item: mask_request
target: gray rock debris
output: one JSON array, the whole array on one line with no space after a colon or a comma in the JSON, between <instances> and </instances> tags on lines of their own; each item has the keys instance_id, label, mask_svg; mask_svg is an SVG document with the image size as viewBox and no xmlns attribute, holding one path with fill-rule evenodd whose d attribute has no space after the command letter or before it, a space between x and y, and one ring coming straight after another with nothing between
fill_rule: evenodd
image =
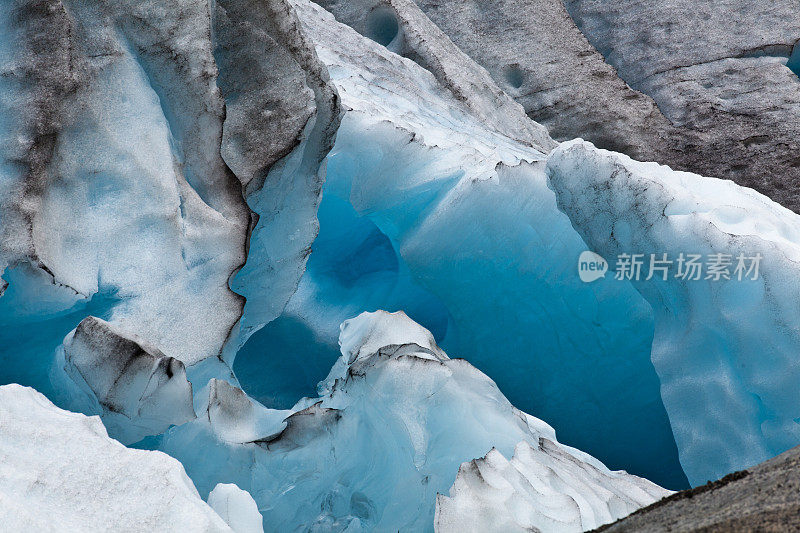
<instances>
[{"instance_id":1,"label":"gray rock debris","mask_svg":"<svg viewBox=\"0 0 800 533\"><path fill-rule=\"evenodd\" d=\"M730 474L719 480L697 488L677 493L638 511L615 523L600 528L595 531L616 532L628 532L670 531L681 532L705 531L724 532L760 531L784 532L800 530L800 474L800 446L790 450L751 469Z\"/></svg>"},{"instance_id":2,"label":"gray rock debris","mask_svg":"<svg viewBox=\"0 0 800 533\"><path fill-rule=\"evenodd\" d=\"M701 153L690 153L675 161L676 166L707 175L730 179L757 189L796 211L800 208L800 190L795 185L800 176L800 79L785 66L793 48L800 39L800 4L795 0L777 0L766 2L746 2L739 0L724 0L707 3L679 0L644 4L627 0L566 0L566 6L585 35L630 86L651 96L665 116L675 125L700 134L704 148Z\"/></svg>"},{"instance_id":3,"label":"gray rock debris","mask_svg":"<svg viewBox=\"0 0 800 533\"><path fill-rule=\"evenodd\" d=\"M623 152L638 160L658 161L678 169L728 179L755 188L796 211L800 209L800 192L791 185L800 177L800 125L800 85L797 78L785 65L793 44L800 40L800 27L795 0L756 4L732 0L699 6L691 0L676 0L651 5L633 1L569 0L565 5L557 0L468 0L464 1L416 0L418 6L461 50L486 69L501 88L523 105L529 117L546 126L553 137L560 140L582 137L603 148ZM378 41L387 36L385 10L400 4L392 0L351 0L337 3L320 0L337 18ZM397 39L385 44L402 54L406 45ZM415 20L405 23L405 34L410 23L421 32L425 25ZM438 42L434 32L428 32L427 44Z\"/></svg>"}]
</instances>

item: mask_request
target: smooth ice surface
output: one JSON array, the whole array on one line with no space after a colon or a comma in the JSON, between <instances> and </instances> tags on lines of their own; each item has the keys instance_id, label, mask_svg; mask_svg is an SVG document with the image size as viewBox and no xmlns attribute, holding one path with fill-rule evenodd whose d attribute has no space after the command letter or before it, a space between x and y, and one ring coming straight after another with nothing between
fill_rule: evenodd
<instances>
[{"instance_id":1,"label":"smooth ice surface","mask_svg":"<svg viewBox=\"0 0 800 533\"><path fill-rule=\"evenodd\" d=\"M133 450L108 437L100 419L61 410L35 390L17 385L0 386L0 522L5 531L161 531L222 532L231 530L223 520L203 501L179 462L161 452Z\"/></svg>"},{"instance_id":2,"label":"smooth ice surface","mask_svg":"<svg viewBox=\"0 0 800 533\"><path fill-rule=\"evenodd\" d=\"M320 235L314 243L305 274L280 319L305 332L317 345L285 355L280 349L291 344L292 328L257 337L243 352L255 362L259 356L297 361L329 355L336 342L339 322L364 310L403 310L433 333L442 345L487 371L514 403L552 422L561 436L617 467L625 467L672 488L686 487L649 354L652 333L651 310L633 288L603 280L588 286L574 272L579 254L587 248L556 204L546 182L543 153L484 126L427 71L341 25L319 7L297 1L298 12L339 93L345 114L327 163L327 177L319 213ZM279 379L268 365L263 379L287 388L276 406L287 407L286 398L310 394L307 379ZM308 363L320 380L320 364ZM242 366L256 371L254 362Z\"/></svg>"},{"instance_id":3,"label":"smooth ice surface","mask_svg":"<svg viewBox=\"0 0 800 533\"><path fill-rule=\"evenodd\" d=\"M380 312L363 314L342 324L340 339L342 355L319 386L320 397L303 399L290 411L273 411L256 405L239 390L224 382L214 382L206 412L190 423L169 430L161 443L161 449L180 459L203 495L219 483L235 483L253 495L270 530L432 531L436 494L448 491L462 462L484 455L493 448L510 457L518 443L525 441L538 448L541 437L551 442L543 452L550 457L548 466L562 473L561 458L567 458L600 475L571 480L570 493L597 494L599 485L614 491L625 485L624 505L611 497L608 512L600 512L601 503L593 504L598 517L618 516L668 493L650 482L621 472L609 472L599 461L580 451L556 443L554 430L543 422L514 408L489 378L463 359L450 359L436 344L432 334L402 313ZM562 476L569 477L572 466L565 466ZM528 505L541 505L532 499Z\"/></svg>"},{"instance_id":4,"label":"smooth ice surface","mask_svg":"<svg viewBox=\"0 0 800 533\"><path fill-rule=\"evenodd\" d=\"M623 517L638 509L666 496L670 493L643 479L620 472L611 472L592 459L570 451L557 443L542 436L537 446L524 441L516 446L513 457L509 461L496 449L491 450L486 456L463 464L448 496L438 494L435 520L436 532L441 533L458 533L466 531L501 532L505 533L538 531L545 532L578 532L590 530Z\"/></svg>"},{"instance_id":5,"label":"smooth ice surface","mask_svg":"<svg viewBox=\"0 0 800 533\"><path fill-rule=\"evenodd\" d=\"M207 502L223 519L235 533L263 533L262 517L255 502L249 493L240 489L234 484L227 484L219 483L211 492L208 497Z\"/></svg>"},{"instance_id":6,"label":"smooth ice surface","mask_svg":"<svg viewBox=\"0 0 800 533\"><path fill-rule=\"evenodd\" d=\"M797 327L800 271L800 217L761 194L728 181L675 171L653 163L638 163L622 155L596 149L592 144L577 140L562 145L549 157L547 171L560 206L591 247L613 265L619 253L645 254L642 279L633 284L650 303L656 315L652 359L660 378L662 395L677 442L681 463L693 486L754 465L800 443L800 362L800 331ZM700 254L705 264L713 254L724 254L729 262L729 280L703 271L698 281L677 278L677 263L665 281L659 273L645 282L651 253L662 259L665 252L673 262L682 254ZM736 271L740 254L747 258L761 254L758 276L744 275L739 281Z\"/></svg>"}]
</instances>

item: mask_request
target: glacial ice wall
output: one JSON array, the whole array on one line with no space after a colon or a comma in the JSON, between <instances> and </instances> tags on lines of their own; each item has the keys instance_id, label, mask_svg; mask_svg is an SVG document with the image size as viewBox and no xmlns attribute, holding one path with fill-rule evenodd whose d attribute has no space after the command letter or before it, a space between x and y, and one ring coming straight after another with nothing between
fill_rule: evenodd
<instances>
[{"instance_id":1,"label":"glacial ice wall","mask_svg":"<svg viewBox=\"0 0 800 533\"><path fill-rule=\"evenodd\" d=\"M81 2L73 6L51 1L47 9L35 10L21 2L7 3L8 16L3 18L5 45L17 46L3 55L3 69L12 85L4 101L11 116L24 117L37 112L37 105L47 105L47 112L31 125L15 125L4 138L4 169L19 171L18 183L3 196L0 255L6 283L1 322L40 330L42 342L14 354L45 376L59 340L50 337L46 320L81 312L97 300L105 300L97 314L113 322L123 337L138 335L189 365L217 352L241 310L241 299L227 288L227 277L244 259L244 230L248 215L232 184L237 181L217 156L223 109L221 99L208 74L213 74L210 50L203 46L203 12L198 6L183 13L182 38L157 38L175 31L177 13L163 13L156 28L119 15L127 6L117 3L108 10L101 9L102 2ZM42 53L37 39L41 34L62 36L52 47L62 52ZM35 163L15 164L19 150L38 154ZM152 3L139 3L140 17L155 9ZM51 87L41 79L60 79L63 86ZM17 347L10 342L2 352L12 354ZM3 184L11 184L11 175L4 175ZM61 336L77 326L83 314Z\"/></svg>"},{"instance_id":2,"label":"glacial ice wall","mask_svg":"<svg viewBox=\"0 0 800 533\"><path fill-rule=\"evenodd\" d=\"M0 292L0 379L36 386L63 407L103 416L112 435L129 443L191 418L192 381L197 392L213 377L236 381L228 364L251 331L276 317L294 290L317 230L316 214L323 174L319 169L338 125L337 97L311 47L305 44L292 10L281 0L259 3L182 1L167 5L160 1L126 2L48 0L40 9L20 0L3 5L1 66L3 74L2 112L9 117L0 128L2 152L0 203ZM146 402L134 405L125 400L147 375L181 389L181 399L146 391ZM148 360L156 359L167 372L148 373ZM108 327L75 329L87 319ZM122 377L124 385L114 392L106 384ZM123 359L139 367L120 373ZM234 290L228 283L238 271ZM247 318L241 321L247 298Z\"/></svg>"},{"instance_id":3,"label":"glacial ice wall","mask_svg":"<svg viewBox=\"0 0 800 533\"><path fill-rule=\"evenodd\" d=\"M54 367L51 373L53 384L59 388L56 397L73 411L100 414L108 431L124 444L134 443L147 436L161 434L173 425L179 425L195 418L192 387L188 380L185 366L181 361L165 355L159 350L138 339L126 339L111 323L89 316L68 334L56 353Z\"/></svg>"},{"instance_id":4,"label":"glacial ice wall","mask_svg":"<svg viewBox=\"0 0 800 533\"><path fill-rule=\"evenodd\" d=\"M548 159L547 172L558 203L593 250L612 262L621 254L644 254L643 276L632 283L651 305L656 317L652 359L660 379L662 396L674 432L683 468L694 486L773 457L800 442L800 366L797 358L800 336L796 323L798 308L798 260L800 256L800 217L759 193L727 181L680 172L652 163L639 163L621 155L594 148L591 144L579 140L562 144ZM709 257L718 256L729 265L723 277L707 270L679 278L676 264L668 276L659 273L646 281L650 254L676 262L680 256L699 255L704 265ZM759 256L758 269L752 271L755 256ZM745 269L736 273L741 258Z\"/></svg>"},{"instance_id":5,"label":"glacial ice wall","mask_svg":"<svg viewBox=\"0 0 800 533\"><path fill-rule=\"evenodd\" d=\"M327 175L319 214L321 229L305 273L282 318L252 339L234 365L245 389L273 407L288 408L300 395L307 395L337 357L338 323L365 310L403 310L431 330L446 349L459 353L493 377L513 403L552 422L564 439L610 462L675 488L686 485L649 357L652 329L649 307L632 288L606 281L584 285L575 274L576 257L587 248L558 208L546 182L543 151L512 140L478 120L428 72L338 23L318 6L297 3L299 15L340 96L344 113L335 144L326 162ZM616 370L597 380L597 365ZM306 346L291 340L302 333ZM615 401L625 409L607 409ZM497 349L508 355L498 359Z\"/></svg>"}]
</instances>

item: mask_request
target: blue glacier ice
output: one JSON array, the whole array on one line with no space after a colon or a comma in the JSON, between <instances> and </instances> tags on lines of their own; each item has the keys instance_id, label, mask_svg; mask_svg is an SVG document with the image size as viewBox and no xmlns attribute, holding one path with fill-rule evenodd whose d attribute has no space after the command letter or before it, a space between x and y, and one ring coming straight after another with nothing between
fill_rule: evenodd
<instances>
[{"instance_id":1,"label":"blue glacier ice","mask_svg":"<svg viewBox=\"0 0 800 533\"><path fill-rule=\"evenodd\" d=\"M443 347L464 357L492 376L514 404L551 422L563 438L616 467L623 467L673 488L686 486L666 414L661 403L658 381L649 359L653 323L649 306L632 287L606 280L590 285L583 284L574 272L578 256L587 247L557 207L544 173L545 155L539 148L513 141L476 119L426 71L338 24L322 9L302 4L298 10L346 110L333 148L326 161L326 179L319 211L320 235L314 243L305 274L278 322L257 333L233 362L246 390L263 382L274 384L273 393L254 393L275 407L288 408L296 397L310 394L309 385L322 377L335 356L339 323L364 310L403 310L435 334ZM295 347L290 338L301 330L312 347ZM303 370L283 379L274 366ZM348 47L338 45L347 34Z\"/></svg>"},{"instance_id":2,"label":"blue glacier ice","mask_svg":"<svg viewBox=\"0 0 800 533\"><path fill-rule=\"evenodd\" d=\"M662 395L679 450L682 465L690 481L696 485L754 465L797 445L800 439L800 367L797 356L800 345L800 331L794 321L799 299L797 279L800 254L800 216L759 193L726 180L706 178L650 163L637 163L628 157L598 149L586 142L578 140L562 144L548 159L548 175L559 204L592 249L609 260L621 254L639 253L677 261L681 254L699 254L703 259L721 254L731 263L724 278L705 270L698 276L678 277L676 273L633 281L637 289L650 303L655 313L655 333L651 357L659 376ZM735 274L740 255L744 260L745 271ZM759 268L748 273L756 257Z\"/></svg>"},{"instance_id":3,"label":"blue glacier ice","mask_svg":"<svg viewBox=\"0 0 800 533\"><path fill-rule=\"evenodd\" d=\"M670 493L649 481L620 471L613 473L590 455L557 443L554 430L545 423L512 407L491 379L464 360L449 358L436 344L432 334L401 313L363 313L341 325L341 355L319 387L319 398L303 398L290 411L269 410L251 400L240 390L223 381L212 381L205 409L196 420L167 431L158 448L179 459L203 495L220 483L233 483L252 494L269 530L356 531L433 531L437 493L448 493L461 464L492 450L510 456L521 441L530 446L545 471L539 474L544 484L552 476L561 480L550 485L552 501L545 505L521 491L519 501L544 517L536 523L545 531L582 531L613 520ZM460 512L442 510L436 515L438 531L451 531ZM473 489L478 497L490 488L476 486L451 490L454 505L461 505L460 492Z\"/></svg>"},{"instance_id":4,"label":"blue glacier ice","mask_svg":"<svg viewBox=\"0 0 800 533\"><path fill-rule=\"evenodd\" d=\"M373 34L389 48L360 35L308 0L180 0L172 8L157 0L71 0L24 19L9 5L0 9L0 272L0 382L35 386L59 407L100 417L109 436L128 446L163 450L182 462L193 483L177 475L199 517L221 525L193 492L195 487L232 526L241 512L244 528L259 529L250 492L267 530L463 530L470 524L494 530L583 530L614 520L669 493L656 484L677 490L752 465L800 442L797 390L796 271L800 225L797 216L749 190L601 151L581 141L557 144L476 66L460 71L467 56L427 70L424 63L455 46L421 48L426 57L403 58L399 40L418 38L377 12ZM589 249L609 259L620 252L762 254L762 279L739 283L633 282L604 278L584 284L576 271L578 257ZM37 45L59 53L34 54Z\"/></svg>"},{"instance_id":5,"label":"blue glacier ice","mask_svg":"<svg viewBox=\"0 0 800 533\"><path fill-rule=\"evenodd\" d=\"M76 399L53 384L66 377L64 367L56 365L56 351L67 334L89 315L109 323L118 341L151 346L188 366L217 355L241 313L242 300L227 287L228 278L244 261L245 234L249 218L235 179L219 157L223 105L212 78L201 75L213 65L201 4L183 12L184 36L174 35L177 13L165 14L145 32L124 13L129 7L122 3L82 2L36 11L15 2L1 22L4 46L13 46L2 53L3 72L9 79L0 107L17 122L0 133L3 158L0 255L4 291L0 312L0 322L14 326L4 331L0 354L16 363L3 366L3 382L17 381L18 362L27 361L24 383L38 386L63 406ZM117 356L110 342L91 357ZM172 62L160 52L173 45ZM97 401L104 402L101 391L88 391ZM139 3L144 15L153 4ZM147 49L157 39L159 50ZM154 410L170 409L168 402Z\"/></svg>"}]
</instances>

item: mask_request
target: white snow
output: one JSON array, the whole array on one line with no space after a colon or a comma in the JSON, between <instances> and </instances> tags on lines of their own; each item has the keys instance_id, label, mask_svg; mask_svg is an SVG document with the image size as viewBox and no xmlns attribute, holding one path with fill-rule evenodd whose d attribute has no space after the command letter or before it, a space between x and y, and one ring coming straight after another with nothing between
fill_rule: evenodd
<instances>
[{"instance_id":1,"label":"white snow","mask_svg":"<svg viewBox=\"0 0 800 533\"><path fill-rule=\"evenodd\" d=\"M231 530L223 520L203 501L179 462L160 452L128 449L108 436L99 418L61 410L35 390L17 385L0 386L0 523L5 531L101 532L108 531L150 532L155 531L184 532L222 532Z\"/></svg>"},{"instance_id":2,"label":"white snow","mask_svg":"<svg viewBox=\"0 0 800 533\"><path fill-rule=\"evenodd\" d=\"M255 502L249 493L239 488L234 484L219 483L210 493L207 502L223 519L235 533L263 533L262 517Z\"/></svg>"},{"instance_id":3,"label":"white snow","mask_svg":"<svg viewBox=\"0 0 800 533\"><path fill-rule=\"evenodd\" d=\"M435 524L437 533L462 533L466 531L516 533L535 531L548 532L578 532L591 530L622 517L670 493L645 480L622 472L612 472L594 461L584 462L579 455L543 436L537 445L524 441L517 445L512 459L508 460L494 448L484 457L463 464L448 496L442 495L437 496Z\"/></svg>"}]
</instances>

